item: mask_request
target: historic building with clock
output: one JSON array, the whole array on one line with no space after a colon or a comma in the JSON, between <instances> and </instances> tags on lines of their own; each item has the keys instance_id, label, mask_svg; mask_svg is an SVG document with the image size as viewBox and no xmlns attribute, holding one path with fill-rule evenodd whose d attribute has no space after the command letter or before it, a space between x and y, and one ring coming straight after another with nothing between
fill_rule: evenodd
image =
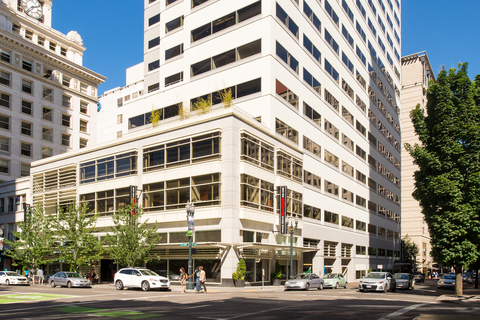
<instances>
[{"instance_id":1,"label":"historic building with clock","mask_svg":"<svg viewBox=\"0 0 480 320\"><path fill-rule=\"evenodd\" d=\"M91 134L91 128L96 128L97 87L107 79L99 74L82 66L82 58L85 50L81 36L74 30L65 35L51 27L52 0L0 0L0 226L4 231L5 237L11 237L9 230L13 229L15 221L23 219L22 204L28 197L30 186L30 167L31 162L95 144L95 135ZM2 257L1 267L8 268L9 260Z\"/></svg>"}]
</instances>

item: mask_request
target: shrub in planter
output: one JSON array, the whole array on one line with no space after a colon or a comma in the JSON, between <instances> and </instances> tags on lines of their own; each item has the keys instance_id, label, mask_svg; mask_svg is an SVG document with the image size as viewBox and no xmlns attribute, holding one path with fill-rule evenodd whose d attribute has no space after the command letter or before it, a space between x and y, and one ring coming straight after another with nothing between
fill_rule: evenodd
<instances>
[{"instance_id":1,"label":"shrub in planter","mask_svg":"<svg viewBox=\"0 0 480 320\"><path fill-rule=\"evenodd\" d=\"M237 265L237 270L236 272L239 278L239 280L246 280L244 279L246 272L246 264L244 260L245 259L240 259L240 260Z\"/></svg>"}]
</instances>

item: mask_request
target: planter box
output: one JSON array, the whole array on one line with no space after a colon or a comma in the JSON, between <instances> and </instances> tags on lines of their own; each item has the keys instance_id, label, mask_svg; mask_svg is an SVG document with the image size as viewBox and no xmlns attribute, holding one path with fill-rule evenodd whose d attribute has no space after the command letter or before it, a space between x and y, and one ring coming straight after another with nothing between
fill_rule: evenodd
<instances>
[{"instance_id":1,"label":"planter box","mask_svg":"<svg viewBox=\"0 0 480 320\"><path fill-rule=\"evenodd\" d=\"M281 279L274 279L272 283L273 286L280 286L282 281Z\"/></svg>"},{"instance_id":2,"label":"planter box","mask_svg":"<svg viewBox=\"0 0 480 320\"><path fill-rule=\"evenodd\" d=\"M245 285L245 280L239 280L235 281L235 287L244 287Z\"/></svg>"}]
</instances>

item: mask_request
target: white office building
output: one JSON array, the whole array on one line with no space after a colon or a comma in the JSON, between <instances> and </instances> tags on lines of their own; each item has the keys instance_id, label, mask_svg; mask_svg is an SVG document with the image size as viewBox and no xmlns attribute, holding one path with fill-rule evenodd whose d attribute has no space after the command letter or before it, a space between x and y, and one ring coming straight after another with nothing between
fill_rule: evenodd
<instances>
[{"instance_id":1,"label":"white office building","mask_svg":"<svg viewBox=\"0 0 480 320\"><path fill-rule=\"evenodd\" d=\"M195 266L203 265L209 281L231 286L239 257L246 260L248 283L269 281L277 261L285 274L304 272L343 273L351 283L370 270L393 270L400 257L400 132L398 103L400 99L400 1L396 0L145 0L143 81L144 94L120 105L118 98L134 93L118 90L103 107L111 109L114 116L123 115L122 123L112 122L117 139L35 162L32 167L32 202L53 213L55 203L64 204L75 200L100 213L99 227L112 225L111 215L127 203L129 185L138 186L138 198L151 222L163 237L156 249L163 260L147 264L148 268L176 273L180 267L187 267L188 249L180 244L188 241L185 204L195 202ZM280 234L278 195L280 185L288 188L287 215L300 218L293 233L293 266L290 266L290 233ZM108 256L99 262L101 279L110 282L117 267Z\"/></svg>"},{"instance_id":2,"label":"white office building","mask_svg":"<svg viewBox=\"0 0 480 320\"><path fill-rule=\"evenodd\" d=\"M96 136L92 133L96 127L97 88L106 78L82 66L82 59L85 48L81 36L74 30L65 35L51 27L52 1L33 1L1 0L0 5L0 227L4 232L4 237L12 239L15 222L23 219L22 203L29 202L30 186L30 166L33 161L48 158L52 156L96 144ZM10 261L3 257L0 265L8 269Z\"/></svg>"}]
</instances>

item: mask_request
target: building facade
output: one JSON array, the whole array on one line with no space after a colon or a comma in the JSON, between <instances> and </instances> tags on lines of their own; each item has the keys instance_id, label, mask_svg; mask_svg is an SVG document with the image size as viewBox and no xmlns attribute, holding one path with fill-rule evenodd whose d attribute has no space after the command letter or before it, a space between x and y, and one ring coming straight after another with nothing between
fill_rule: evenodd
<instances>
[{"instance_id":1,"label":"building facade","mask_svg":"<svg viewBox=\"0 0 480 320\"><path fill-rule=\"evenodd\" d=\"M150 269L174 272L187 265L188 249L179 245L188 241L185 205L191 200L195 202L195 236L198 252L194 257L194 265L203 265L209 281L230 285L239 258L244 258L247 265L247 282L269 281L277 261L284 273L314 272L323 275L330 272L344 273L350 282L360 278L370 270L393 270L400 257L400 107L400 1L332 0L242 0L145 0L144 94L121 107L127 127L121 138L35 162L32 168L32 201L54 214L54 203L64 204L76 200L101 214L99 227L112 225L111 215L127 203L129 185L137 186L145 215L163 237L156 249L163 260L147 264ZM280 233L278 195L279 186L287 186L287 213L290 218L299 217L298 227L293 233L293 266L289 266L291 236ZM111 281L117 266L107 257L100 262L102 280Z\"/></svg>"},{"instance_id":2,"label":"building facade","mask_svg":"<svg viewBox=\"0 0 480 320\"><path fill-rule=\"evenodd\" d=\"M421 211L418 201L413 198L412 194L414 190L414 172L419 168L413 164L413 159L404 148L401 153L402 169L402 187L401 191L402 201L402 238L408 235L419 250L419 256L416 257L417 265L417 270L425 274L432 270L434 262L430 255L431 247L428 226ZM418 103L424 109L427 103L426 94L430 80L436 80L427 55L425 51L402 57L401 61L402 65L402 86L401 91L402 95L401 99L402 111L401 121L402 139L402 143L408 143L412 145L420 143L415 133L413 124L410 118L410 112Z\"/></svg>"},{"instance_id":3,"label":"building facade","mask_svg":"<svg viewBox=\"0 0 480 320\"><path fill-rule=\"evenodd\" d=\"M4 231L4 236L12 238L11 232L14 228L15 222L23 219L22 203L29 202L30 183L26 191L24 182L30 176L30 166L33 161L85 147L96 142L96 137L93 132L96 128L97 88L106 78L82 66L82 59L84 50L82 38L77 32L72 31L65 35L51 27L52 1L40 1L37 8L35 1L1 0L0 5L0 226ZM21 3L27 5L26 10Z\"/></svg>"}]
</instances>

